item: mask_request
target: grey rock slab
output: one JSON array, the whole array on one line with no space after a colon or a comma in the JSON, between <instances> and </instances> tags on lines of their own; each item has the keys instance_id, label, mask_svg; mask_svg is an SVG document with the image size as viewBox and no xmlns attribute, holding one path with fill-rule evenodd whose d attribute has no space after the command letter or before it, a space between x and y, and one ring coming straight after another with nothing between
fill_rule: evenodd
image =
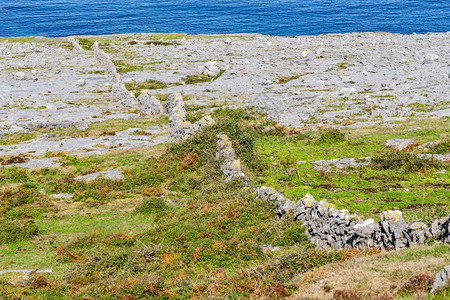
<instances>
[{"instance_id":1,"label":"grey rock slab","mask_svg":"<svg viewBox=\"0 0 450 300\"><path fill-rule=\"evenodd\" d=\"M32 159L26 162L22 163L18 163L7 165L2 166L5 167L9 167L16 166L20 168L39 168L58 167L62 165L62 163L61 163L56 162L61 158L57 157L52 157L50 158L36 159Z\"/></svg>"},{"instance_id":2,"label":"grey rock slab","mask_svg":"<svg viewBox=\"0 0 450 300\"><path fill-rule=\"evenodd\" d=\"M0 270L0 275L11 273L20 273L26 276L30 275L32 272L40 274L41 273L51 273L54 271L51 269L45 269L41 270L31 269L12 269L8 270Z\"/></svg>"},{"instance_id":3,"label":"grey rock slab","mask_svg":"<svg viewBox=\"0 0 450 300\"><path fill-rule=\"evenodd\" d=\"M65 193L62 193L58 194L53 194L49 195L49 198L52 199L70 199L74 197L74 195L73 194Z\"/></svg>"},{"instance_id":4,"label":"grey rock slab","mask_svg":"<svg viewBox=\"0 0 450 300\"><path fill-rule=\"evenodd\" d=\"M352 158L335 159L327 160L320 160L312 162L314 170L328 172L333 171L333 167L337 169L341 169L349 167L353 167L366 166L370 164L372 159L371 157L363 157L358 159Z\"/></svg>"},{"instance_id":5,"label":"grey rock slab","mask_svg":"<svg viewBox=\"0 0 450 300\"><path fill-rule=\"evenodd\" d=\"M102 178L110 180L122 180L124 177L122 173L120 171L116 170L110 170L106 171L98 172L82 176L75 177L75 180L87 182L95 180L99 178Z\"/></svg>"},{"instance_id":6,"label":"grey rock slab","mask_svg":"<svg viewBox=\"0 0 450 300\"><path fill-rule=\"evenodd\" d=\"M42 155L48 152L66 152L85 150L88 154L95 151L104 151L110 149L126 149L136 147L145 147L152 146L163 143L167 141L167 135L156 136L138 135L121 134L114 136L91 137L79 138L70 138L57 141L39 138L34 139L20 144L0 146L0 155L15 155L31 153L34 155Z\"/></svg>"},{"instance_id":7,"label":"grey rock slab","mask_svg":"<svg viewBox=\"0 0 450 300\"><path fill-rule=\"evenodd\" d=\"M417 154L417 156L425 158L432 158L441 161L446 162L450 161L450 153L446 153L448 154Z\"/></svg>"},{"instance_id":8,"label":"grey rock slab","mask_svg":"<svg viewBox=\"0 0 450 300\"><path fill-rule=\"evenodd\" d=\"M414 140L410 139L389 139L383 144L387 147L391 147L397 150L402 150L415 143Z\"/></svg>"}]
</instances>

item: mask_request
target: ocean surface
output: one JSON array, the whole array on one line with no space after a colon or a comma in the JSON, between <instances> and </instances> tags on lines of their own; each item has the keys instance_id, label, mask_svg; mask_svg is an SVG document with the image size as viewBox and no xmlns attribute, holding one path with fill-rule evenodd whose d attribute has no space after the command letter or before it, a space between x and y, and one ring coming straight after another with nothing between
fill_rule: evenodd
<instances>
[{"instance_id":1,"label":"ocean surface","mask_svg":"<svg viewBox=\"0 0 450 300\"><path fill-rule=\"evenodd\" d=\"M0 36L6 37L17 36L42 36L53 37L73 35L91 35L142 32L204 34L247 33L256 33L283 36L311 35L333 33L384 31L403 34L450 31L450 0L263 0L103 0L0 0Z\"/></svg>"}]
</instances>

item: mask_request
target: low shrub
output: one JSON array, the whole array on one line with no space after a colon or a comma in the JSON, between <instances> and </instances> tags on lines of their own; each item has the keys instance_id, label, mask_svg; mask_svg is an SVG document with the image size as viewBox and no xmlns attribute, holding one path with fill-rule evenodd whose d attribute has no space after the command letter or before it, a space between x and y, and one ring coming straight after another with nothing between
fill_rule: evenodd
<instances>
[{"instance_id":1,"label":"low shrub","mask_svg":"<svg viewBox=\"0 0 450 300\"><path fill-rule=\"evenodd\" d=\"M138 213L146 215L156 214L156 213L160 214L166 212L169 208L169 206L165 203L163 199L158 197L151 197L149 198L144 198L143 202L136 207L135 209L135 213Z\"/></svg>"},{"instance_id":2,"label":"low shrub","mask_svg":"<svg viewBox=\"0 0 450 300\"><path fill-rule=\"evenodd\" d=\"M344 133L343 133L338 129L331 128L320 131L320 135L318 139L314 142L317 144L331 144L345 141L346 138Z\"/></svg>"},{"instance_id":3,"label":"low shrub","mask_svg":"<svg viewBox=\"0 0 450 300\"><path fill-rule=\"evenodd\" d=\"M429 152L435 154L445 154L450 153L450 139L446 139L436 144L432 146L431 145Z\"/></svg>"},{"instance_id":4,"label":"low shrub","mask_svg":"<svg viewBox=\"0 0 450 300\"><path fill-rule=\"evenodd\" d=\"M423 157L419 157L418 155L400 151L391 150L380 155L372 159L372 167L378 170L398 169L402 169L406 172L426 171L426 170L442 168L443 164L435 159Z\"/></svg>"},{"instance_id":5,"label":"low shrub","mask_svg":"<svg viewBox=\"0 0 450 300\"><path fill-rule=\"evenodd\" d=\"M25 220L12 220L0 219L0 245L3 244L31 238L39 234L39 230L37 226L34 221L29 219Z\"/></svg>"},{"instance_id":6,"label":"low shrub","mask_svg":"<svg viewBox=\"0 0 450 300\"><path fill-rule=\"evenodd\" d=\"M134 80L128 83L125 83L126 88L129 90L136 90L138 91L143 90L162 89L166 88L168 85L165 83L161 81L151 79L141 82L137 82Z\"/></svg>"}]
</instances>

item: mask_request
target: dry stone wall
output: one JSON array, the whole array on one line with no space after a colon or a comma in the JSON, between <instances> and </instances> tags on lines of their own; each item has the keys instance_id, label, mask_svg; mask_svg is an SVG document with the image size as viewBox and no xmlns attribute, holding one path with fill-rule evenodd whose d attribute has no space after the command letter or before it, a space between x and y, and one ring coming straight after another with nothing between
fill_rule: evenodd
<instances>
[{"instance_id":1,"label":"dry stone wall","mask_svg":"<svg viewBox=\"0 0 450 300\"><path fill-rule=\"evenodd\" d=\"M118 99L122 105L129 106L133 106L138 104L138 103L133 94L129 91L127 89L121 80L120 74L118 73L116 68L114 64L110 58L99 46L98 42L95 42L93 46L94 54L98 61L99 61L104 65L106 73L110 78L112 82L112 92L113 98Z\"/></svg>"},{"instance_id":2,"label":"dry stone wall","mask_svg":"<svg viewBox=\"0 0 450 300\"><path fill-rule=\"evenodd\" d=\"M71 36L70 36L68 37L67 38L68 42L72 45L75 52L82 52L83 50L83 49L80 44L78 40Z\"/></svg>"},{"instance_id":3,"label":"dry stone wall","mask_svg":"<svg viewBox=\"0 0 450 300\"><path fill-rule=\"evenodd\" d=\"M415 244L422 244L433 240L444 243L450 243L449 229L450 221L450 215L444 218L435 220L429 228L422 222L406 223L400 211L385 211L380 214L381 221L377 223L372 218L364 220L357 215L349 213L347 209L337 210L334 204L327 203L326 200L316 201L310 193L295 203L291 201L270 187L261 187L256 190L257 197L275 204L278 216L283 217L293 213L294 219L303 223L311 242L317 246L326 249L360 248L364 247L399 250Z\"/></svg>"},{"instance_id":4,"label":"dry stone wall","mask_svg":"<svg viewBox=\"0 0 450 300\"><path fill-rule=\"evenodd\" d=\"M165 112L169 115L169 124L170 140L173 142L179 142L193 135L197 131L206 127L214 125L215 121L208 115L201 118L200 120L193 124L187 120L186 115L185 104L183 100L182 95L178 93L174 93L169 96L166 102Z\"/></svg>"},{"instance_id":5,"label":"dry stone wall","mask_svg":"<svg viewBox=\"0 0 450 300\"><path fill-rule=\"evenodd\" d=\"M220 168L224 175L226 180L230 180L236 178L246 179L246 175L242 172L241 167L241 161L237 158L231 142L228 136L224 134L220 134L216 137L218 137L217 147L216 158L221 163Z\"/></svg>"}]
</instances>

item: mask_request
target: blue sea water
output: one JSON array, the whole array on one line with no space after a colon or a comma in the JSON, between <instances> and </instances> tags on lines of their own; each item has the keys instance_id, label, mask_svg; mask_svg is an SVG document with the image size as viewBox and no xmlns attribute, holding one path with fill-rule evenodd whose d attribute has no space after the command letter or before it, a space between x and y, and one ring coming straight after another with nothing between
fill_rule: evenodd
<instances>
[{"instance_id":1,"label":"blue sea water","mask_svg":"<svg viewBox=\"0 0 450 300\"><path fill-rule=\"evenodd\" d=\"M244 33L257 33L284 36L311 35L319 34L376 31L385 31L405 34L450 31L450 0L263 0L76 0L0 0L0 36L6 37L15 36L43 36L52 37L72 35L129 33L134 32L147 32L200 34Z\"/></svg>"}]
</instances>

